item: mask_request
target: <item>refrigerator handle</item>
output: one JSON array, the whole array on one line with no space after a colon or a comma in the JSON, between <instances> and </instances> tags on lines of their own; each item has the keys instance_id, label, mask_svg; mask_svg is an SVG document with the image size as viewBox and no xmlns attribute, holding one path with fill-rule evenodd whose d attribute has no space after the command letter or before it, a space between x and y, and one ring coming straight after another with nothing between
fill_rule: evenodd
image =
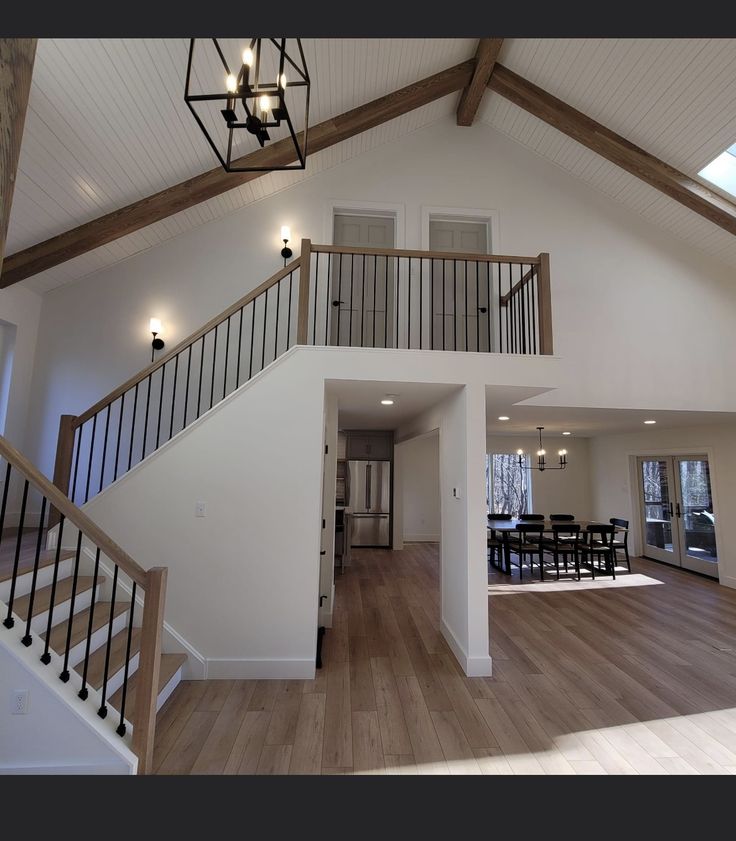
<instances>
[{"instance_id":1,"label":"refrigerator handle","mask_svg":"<svg viewBox=\"0 0 736 841\"><path fill-rule=\"evenodd\" d=\"M371 472L372 466L369 462L366 466L366 487L365 491L366 509L368 511L370 511L372 506L371 489Z\"/></svg>"}]
</instances>

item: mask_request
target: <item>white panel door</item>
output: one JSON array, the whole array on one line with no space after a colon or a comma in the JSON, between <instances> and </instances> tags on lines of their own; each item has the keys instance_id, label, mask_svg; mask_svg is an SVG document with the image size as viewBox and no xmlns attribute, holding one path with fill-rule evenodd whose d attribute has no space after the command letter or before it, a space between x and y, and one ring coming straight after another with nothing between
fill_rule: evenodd
<instances>
[{"instance_id":1,"label":"white panel door","mask_svg":"<svg viewBox=\"0 0 736 841\"><path fill-rule=\"evenodd\" d=\"M333 254L330 275L330 344L346 346L391 347L394 335L393 322L393 309L395 260L365 255ZM395 248L395 221L393 217L373 215L334 214L333 244L345 247L391 249Z\"/></svg>"},{"instance_id":2,"label":"white panel door","mask_svg":"<svg viewBox=\"0 0 736 841\"><path fill-rule=\"evenodd\" d=\"M462 260L438 260L433 262L430 279L432 307L431 342L434 349L488 352L492 344L489 298L489 288L492 281L489 264ZM488 254L488 223L443 219L429 219L429 246L432 251L472 254Z\"/></svg>"}]
</instances>

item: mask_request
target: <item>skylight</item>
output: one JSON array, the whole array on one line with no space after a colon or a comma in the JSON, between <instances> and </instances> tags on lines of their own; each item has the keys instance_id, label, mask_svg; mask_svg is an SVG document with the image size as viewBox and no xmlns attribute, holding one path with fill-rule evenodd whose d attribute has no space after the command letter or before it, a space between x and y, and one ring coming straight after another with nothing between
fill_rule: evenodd
<instances>
[{"instance_id":1,"label":"skylight","mask_svg":"<svg viewBox=\"0 0 736 841\"><path fill-rule=\"evenodd\" d=\"M736 196L736 142L698 173L702 177L732 195Z\"/></svg>"}]
</instances>

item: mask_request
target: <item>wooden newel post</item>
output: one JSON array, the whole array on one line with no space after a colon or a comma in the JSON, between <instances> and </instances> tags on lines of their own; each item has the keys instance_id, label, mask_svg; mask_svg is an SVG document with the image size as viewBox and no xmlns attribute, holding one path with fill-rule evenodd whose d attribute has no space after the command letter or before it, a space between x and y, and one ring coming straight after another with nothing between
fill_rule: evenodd
<instances>
[{"instance_id":1,"label":"wooden newel post","mask_svg":"<svg viewBox=\"0 0 736 841\"><path fill-rule=\"evenodd\" d=\"M148 570L143 616L139 663L137 671L137 686L134 717L135 723L132 740L132 749L138 757L138 774L149 774L152 770L160 668L162 630L164 615L167 574L167 568L155 567Z\"/></svg>"},{"instance_id":2,"label":"wooden newel post","mask_svg":"<svg viewBox=\"0 0 736 841\"><path fill-rule=\"evenodd\" d=\"M54 485L68 497L69 492L74 444L76 416L63 414L60 418L53 478ZM52 508L49 517L49 529L59 523L60 515L56 508Z\"/></svg>"},{"instance_id":3,"label":"wooden newel post","mask_svg":"<svg viewBox=\"0 0 736 841\"><path fill-rule=\"evenodd\" d=\"M302 239L301 243L298 310L297 333L297 338L296 343L302 345L307 345L309 304L309 294L311 259L311 239Z\"/></svg>"},{"instance_id":4,"label":"wooden newel post","mask_svg":"<svg viewBox=\"0 0 736 841\"><path fill-rule=\"evenodd\" d=\"M553 348L552 315L551 302L549 253L539 253L538 306L540 351L541 355L553 355Z\"/></svg>"}]
</instances>

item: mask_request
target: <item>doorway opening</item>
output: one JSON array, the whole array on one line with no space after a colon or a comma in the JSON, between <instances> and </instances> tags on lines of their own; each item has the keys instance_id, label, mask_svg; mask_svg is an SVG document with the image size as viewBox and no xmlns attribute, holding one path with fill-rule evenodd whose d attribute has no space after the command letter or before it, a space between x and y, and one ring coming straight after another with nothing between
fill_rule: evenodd
<instances>
[{"instance_id":1,"label":"doorway opening","mask_svg":"<svg viewBox=\"0 0 736 841\"><path fill-rule=\"evenodd\" d=\"M9 402L10 388L12 376L17 330L16 325L0 320L0 434L5 434L5 427Z\"/></svg>"},{"instance_id":2,"label":"doorway opening","mask_svg":"<svg viewBox=\"0 0 736 841\"><path fill-rule=\"evenodd\" d=\"M642 539L642 552L644 556L718 579L718 555L715 530L715 519L708 457L704 455L667 455L638 458L639 507Z\"/></svg>"}]
</instances>

